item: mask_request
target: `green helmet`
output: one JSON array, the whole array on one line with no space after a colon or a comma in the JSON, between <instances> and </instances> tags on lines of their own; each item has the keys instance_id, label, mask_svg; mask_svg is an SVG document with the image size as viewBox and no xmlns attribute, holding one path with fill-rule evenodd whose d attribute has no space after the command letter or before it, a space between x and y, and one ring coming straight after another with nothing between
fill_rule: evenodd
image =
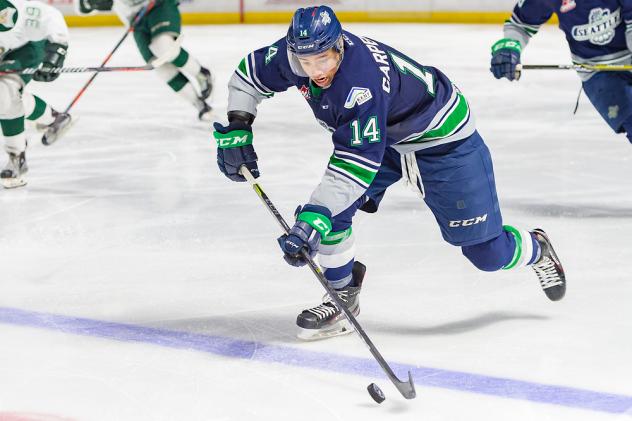
<instances>
[{"instance_id":1,"label":"green helmet","mask_svg":"<svg viewBox=\"0 0 632 421\"><path fill-rule=\"evenodd\" d=\"M17 21L18 17L18 10L10 1L6 0L0 0L0 32L5 32L11 30L15 25Z\"/></svg>"}]
</instances>

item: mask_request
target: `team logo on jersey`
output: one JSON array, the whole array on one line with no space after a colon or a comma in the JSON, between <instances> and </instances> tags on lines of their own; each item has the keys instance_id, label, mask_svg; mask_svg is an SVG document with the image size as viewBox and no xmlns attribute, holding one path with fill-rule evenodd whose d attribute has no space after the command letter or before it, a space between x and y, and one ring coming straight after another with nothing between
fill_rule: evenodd
<instances>
[{"instance_id":1,"label":"team logo on jersey","mask_svg":"<svg viewBox=\"0 0 632 421\"><path fill-rule=\"evenodd\" d=\"M278 51L278 47L274 46L270 46L265 56L265 64L268 65L273 58L277 55Z\"/></svg>"},{"instance_id":2,"label":"team logo on jersey","mask_svg":"<svg viewBox=\"0 0 632 421\"><path fill-rule=\"evenodd\" d=\"M618 117L619 113L619 106L617 105L613 105L615 106L609 106L608 111L608 118L611 119L615 119Z\"/></svg>"},{"instance_id":3,"label":"team logo on jersey","mask_svg":"<svg viewBox=\"0 0 632 421\"><path fill-rule=\"evenodd\" d=\"M371 91L367 88L353 87L349 93L344 106L347 109L352 109L357 105L361 105L367 102L373 98Z\"/></svg>"},{"instance_id":4,"label":"team logo on jersey","mask_svg":"<svg viewBox=\"0 0 632 421\"><path fill-rule=\"evenodd\" d=\"M310 89L305 85L302 85L300 89L299 90L302 96L307 100L309 100L311 97Z\"/></svg>"},{"instance_id":5,"label":"team logo on jersey","mask_svg":"<svg viewBox=\"0 0 632 421\"><path fill-rule=\"evenodd\" d=\"M0 32L4 32L9 30L13 28L16 24L18 15L17 10L13 4L7 0L0 0Z\"/></svg>"},{"instance_id":6,"label":"team logo on jersey","mask_svg":"<svg viewBox=\"0 0 632 421\"><path fill-rule=\"evenodd\" d=\"M589 24L574 26L572 29L572 36L577 41L588 41L593 44L598 45L605 45L611 42L615 36L616 28L622 23L621 13L621 9L612 12L608 9L596 8L589 12Z\"/></svg>"},{"instance_id":7,"label":"team logo on jersey","mask_svg":"<svg viewBox=\"0 0 632 421\"><path fill-rule=\"evenodd\" d=\"M563 0L560 8L560 12L562 13L566 13L576 8L576 4L575 0Z\"/></svg>"},{"instance_id":8,"label":"team logo on jersey","mask_svg":"<svg viewBox=\"0 0 632 421\"><path fill-rule=\"evenodd\" d=\"M328 12L326 11L324 11L320 13L320 17L323 24L324 25L326 26L332 22L331 18Z\"/></svg>"}]
</instances>

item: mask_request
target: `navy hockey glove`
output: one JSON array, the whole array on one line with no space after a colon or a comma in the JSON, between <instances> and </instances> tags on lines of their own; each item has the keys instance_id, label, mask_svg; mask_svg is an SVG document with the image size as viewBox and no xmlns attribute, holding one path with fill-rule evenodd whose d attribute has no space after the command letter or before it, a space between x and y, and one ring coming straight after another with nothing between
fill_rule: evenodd
<instances>
[{"instance_id":1,"label":"navy hockey glove","mask_svg":"<svg viewBox=\"0 0 632 421\"><path fill-rule=\"evenodd\" d=\"M213 134L217 143L217 161L220 171L233 181L242 182L246 181L245 177L239 172L242 165L246 166L256 179L260 175L257 163L258 158L252 145L253 135L250 122L239 118L234 118L227 127L219 123L214 123L215 132Z\"/></svg>"},{"instance_id":2,"label":"navy hockey glove","mask_svg":"<svg viewBox=\"0 0 632 421\"><path fill-rule=\"evenodd\" d=\"M516 71L516 66L520 63L521 49L521 45L519 41L506 38L498 41L492 47L491 71L497 80L504 77L511 81L520 79L520 73Z\"/></svg>"},{"instance_id":3,"label":"navy hockey glove","mask_svg":"<svg viewBox=\"0 0 632 421\"><path fill-rule=\"evenodd\" d=\"M44 58L40 67L33 75L34 80L42 82L51 82L59 77L59 73L54 73L51 71L55 68L62 67L67 53L68 46L66 45L55 43L49 43L46 45Z\"/></svg>"},{"instance_id":4,"label":"navy hockey glove","mask_svg":"<svg viewBox=\"0 0 632 421\"><path fill-rule=\"evenodd\" d=\"M332 227L331 218L331 212L326 207L308 204L302 208L299 206L295 211L296 221L290 230L289 234L285 234L278 238L278 242L284 254L284 259L288 264L298 267L303 266L307 263L301 253L303 249L313 258L318 250L322 238L331 232Z\"/></svg>"}]
</instances>

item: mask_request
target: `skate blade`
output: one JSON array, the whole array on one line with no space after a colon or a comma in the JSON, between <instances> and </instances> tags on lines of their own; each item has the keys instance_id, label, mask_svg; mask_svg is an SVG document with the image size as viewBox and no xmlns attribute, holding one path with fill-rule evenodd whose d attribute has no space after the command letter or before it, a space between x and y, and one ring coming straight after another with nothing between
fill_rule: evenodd
<instances>
[{"instance_id":1,"label":"skate blade","mask_svg":"<svg viewBox=\"0 0 632 421\"><path fill-rule=\"evenodd\" d=\"M318 329L309 329L299 328L297 334L297 338L304 341L314 341L328 338L338 336L345 335L353 332L354 330L353 326L346 320L345 320L338 323L330 328L326 330Z\"/></svg>"},{"instance_id":2,"label":"skate blade","mask_svg":"<svg viewBox=\"0 0 632 421\"><path fill-rule=\"evenodd\" d=\"M44 145L49 146L57 141L78 121L79 117L71 116L69 123L54 133L50 132L47 130L43 136L41 140Z\"/></svg>"},{"instance_id":3,"label":"skate blade","mask_svg":"<svg viewBox=\"0 0 632 421\"><path fill-rule=\"evenodd\" d=\"M27 184L27 180L21 177L20 177L18 178L10 178L2 179L1 182L4 188L7 189L11 189L21 187Z\"/></svg>"}]
</instances>

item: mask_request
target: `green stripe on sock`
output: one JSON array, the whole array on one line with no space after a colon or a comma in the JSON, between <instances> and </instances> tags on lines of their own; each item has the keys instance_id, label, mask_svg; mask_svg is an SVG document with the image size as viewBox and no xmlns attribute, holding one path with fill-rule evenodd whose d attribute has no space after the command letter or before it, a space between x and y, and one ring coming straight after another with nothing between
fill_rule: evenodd
<instances>
[{"instance_id":1,"label":"green stripe on sock","mask_svg":"<svg viewBox=\"0 0 632 421\"><path fill-rule=\"evenodd\" d=\"M5 137L9 137L19 135L25 131L24 116L22 116L15 119L5 120L4 119L0 120L0 125L2 132Z\"/></svg>"},{"instance_id":2,"label":"green stripe on sock","mask_svg":"<svg viewBox=\"0 0 632 421\"><path fill-rule=\"evenodd\" d=\"M181 73L179 73L167 83L175 92L178 92L182 90L187 83L189 83L188 79Z\"/></svg>"},{"instance_id":3,"label":"green stripe on sock","mask_svg":"<svg viewBox=\"0 0 632 421\"><path fill-rule=\"evenodd\" d=\"M511 226L505 225L503 227L504 231L508 232L513 235L516 242L516 246L513 257L509 264L501 269L508 270L514 268L520 260L522 253L522 237L519 231L515 228Z\"/></svg>"},{"instance_id":4,"label":"green stripe on sock","mask_svg":"<svg viewBox=\"0 0 632 421\"><path fill-rule=\"evenodd\" d=\"M27 117L26 118L31 121L33 121L39 119L45 113L47 105L45 101L42 100L42 99L35 95L33 95L33 96L35 100L35 106L33 112Z\"/></svg>"},{"instance_id":5,"label":"green stripe on sock","mask_svg":"<svg viewBox=\"0 0 632 421\"><path fill-rule=\"evenodd\" d=\"M189 59L189 53L185 50L181 48L180 51L179 55L171 62L177 67L182 67L186 64Z\"/></svg>"}]
</instances>

